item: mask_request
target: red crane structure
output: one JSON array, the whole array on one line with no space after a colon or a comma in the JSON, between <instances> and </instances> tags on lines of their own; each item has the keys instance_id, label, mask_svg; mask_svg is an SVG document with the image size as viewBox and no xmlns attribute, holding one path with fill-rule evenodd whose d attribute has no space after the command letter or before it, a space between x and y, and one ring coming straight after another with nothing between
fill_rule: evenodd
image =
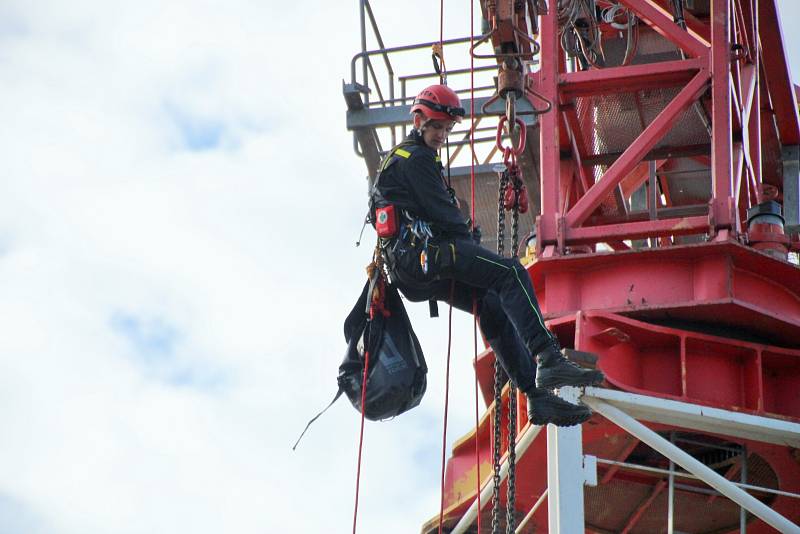
<instances>
[{"instance_id":1,"label":"red crane structure","mask_svg":"<svg viewBox=\"0 0 800 534\"><path fill-rule=\"evenodd\" d=\"M800 532L800 241L800 122L775 0L480 0L484 35L440 43L448 50L462 49L482 62L477 68L452 68L448 83L466 97L465 74L496 75L494 83L476 87L474 127L452 134L451 172L459 197L469 198L470 166L457 163L474 158L476 215L487 236L497 227L496 162L500 154L489 135L494 121L525 126L528 142L518 159L536 212L520 221L528 251L524 259L549 325L572 356L603 369L607 380L600 388L564 389L559 394L591 406L596 414L580 428L531 427L523 409L516 410L516 475L509 489L507 419L502 426L501 501L514 489L513 533L734 533ZM419 55L434 43L384 47L368 0L361 0L362 50L352 61L351 83L344 86L348 127L373 177L386 141L407 121L412 86L428 82L435 72L396 75L391 58L398 54ZM493 354L489 348L478 356L476 372L487 409L478 426L454 444L445 477L444 532L477 532L477 487L482 487L482 518L488 518L492 489L492 435L494 429ZM379 47L366 50L366 21L370 21ZM466 154L471 134L485 154ZM421 528L423 533L438 532L439 515ZM486 519L480 532L491 532Z\"/></svg>"}]
</instances>

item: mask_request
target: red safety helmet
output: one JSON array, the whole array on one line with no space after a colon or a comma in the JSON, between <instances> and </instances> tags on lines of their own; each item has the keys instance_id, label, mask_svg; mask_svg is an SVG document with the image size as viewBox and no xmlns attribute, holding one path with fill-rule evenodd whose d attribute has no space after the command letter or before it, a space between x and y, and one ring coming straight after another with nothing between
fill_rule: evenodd
<instances>
[{"instance_id":1,"label":"red safety helmet","mask_svg":"<svg viewBox=\"0 0 800 534\"><path fill-rule=\"evenodd\" d=\"M417 96L411 109L411 112L421 111L427 119L436 120L453 120L460 123L462 118L465 114L465 110L461 106L460 99L454 91L445 85L432 85L422 90Z\"/></svg>"}]
</instances>

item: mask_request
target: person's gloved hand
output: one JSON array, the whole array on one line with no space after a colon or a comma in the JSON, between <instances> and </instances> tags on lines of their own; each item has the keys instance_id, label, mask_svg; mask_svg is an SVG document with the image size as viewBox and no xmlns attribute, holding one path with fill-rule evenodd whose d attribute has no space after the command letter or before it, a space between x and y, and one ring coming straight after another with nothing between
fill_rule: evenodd
<instances>
[{"instance_id":1,"label":"person's gloved hand","mask_svg":"<svg viewBox=\"0 0 800 534\"><path fill-rule=\"evenodd\" d=\"M475 225L473 228L472 233L472 238L474 242L476 245L480 245L481 241L482 235L481 227L479 225Z\"/></svg>"}]
</instances>

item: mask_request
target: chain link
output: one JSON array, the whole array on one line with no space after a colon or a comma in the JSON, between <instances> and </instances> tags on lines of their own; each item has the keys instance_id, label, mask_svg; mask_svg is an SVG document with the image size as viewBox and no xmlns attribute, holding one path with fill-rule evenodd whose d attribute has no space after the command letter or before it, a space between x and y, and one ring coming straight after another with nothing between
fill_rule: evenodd
<instances>
[{"instance_id":1,"label":"chain link","mask_svg":"<svg viewBox=\"0 0 800 534\"><path fill-rule=\"evenodd\" d=\"M520 170L515 160L499 173L498 204L497 254L504 256L506 215L505 196L508 188L513 188L515 202L511 209L512 222L511 241L511 257L517 258L519 251L519 227L520 201L523 185ZM495 364L494 397L495 406L494 421L494 452L493 456L494 482L492 517L492 534L500 534L500 465L502 441L502 390L505 373L497 358ZM516 469L517 405L517 387L509 381L508 424L508 460L509 464L506 511L506 534L514 534L516 525L515 508Z\"/></svg>"},{"instance_id":2,"label":"chain link","mask_svg":"<svg viewBox=\"0 0 800 534\"><path fill-rule=\"evenodd\" d=\"M502 256L504 255L505 225L505 209L504 202L505 192L509 182L509 178L507 169L504 169L499 175L498 209L497 250L498 255Z\"/></svg>"},{"instance_id":3,"label":"chain link","mask_svg":"<svg viewBox=\"0 0 800 534\"><path fill-rule=\"evenodd\" d=\"M512 210L512 231L511 256L515 258L518 257L519 250L519 206L521 193L523 184L518 166L514 165L509 173L511 180L510 186L513 186L515 195L516 201Z\"/></svg>"},{"instance_id":4,"label":"chain link","mask_svg":"<svg viewBox=\"0 0 800 534\"><path fill-rule=\"evenodd\" d=\"M508 426L509 458L508 485L506 515L506 534L515 534L515 490L516 454L515 450L517 429L516 425L517 415L517 389L512 382L509 389L509 421ZM514 188L516 201L512 209L511 256L515 259L518 255L519 241L519 201L521 190L521 180L518 166L513 165L509 173L511 177L511 183L507 185Z\"/></svg>"},{"instance_id":5,"label":"chain link","mask_svg":"<svg viewBox=\"0 0 800 534\"><path fill-rule=\"evenodd\" d=\"M508 436L508 460L509 464L508 479L506 517L506 534L515 534L515 483L516 461L516 454L515 449L516 443L517 399L517 388L510 382L509 392L508 427L509 438Z\"/></svg>"},{"instance_id":6,"label":"chain link","mask_svg":"<svg viewBox=\"0 0 800 534\"><path fill-rule=\"evenodd\" d=\"M495 407L494 418L493 474L494 486L492 501L492 534L500 534L500 471L502 419L502 391L504 372L499 361L496 356L495 362L494 387L494 403ZM502 256L504 251L505 211L504 201L505 191L508 185L508 172L505 168L499 175L497 249L498 255Z\"/></svg>"},{"instance_id":7,"label":"chain link","mask_svg":"<svg viewBox=\"0 0 800 534\"><path fill-rule=\"evenodd\" d=\"M495 404L494 423L494 453L493 457L494 479L492 518L492 534L500 534L500 464L502 441L502 390L505 373L497 358L495 364L494 397ZM509 464L506 512L506 534L514 534L516 525L515 508L516 441L517 431L516 425L517 417L517 388L510 381L509 386L508 422L508 460ZM505 198L507 189L513 186L515 199L519 198L522 185L518 166L514 162L499 174L498 205L497 254L503 257L505 248L505 228L506 216ZM516 200L512 208L511 257L517 257L519 245L519 201Z\"/></svg>"},{"instance_id":8,"label":"chain link","mask_svg":"<svg viewBox=\"0 0 800 534\"><path fill-rule=\"evenodd\" d=\"M493 465L494 471L493 476L494 484L492 502L492 534L500 534L500 489L501 479L500 475L501 441L502 417L502 399L501 395L502 387L502 378L504 372L498 359L496 358L495 363L494 398L495 407L494 416L494 430Z\"/></svg>"}]
</instances>

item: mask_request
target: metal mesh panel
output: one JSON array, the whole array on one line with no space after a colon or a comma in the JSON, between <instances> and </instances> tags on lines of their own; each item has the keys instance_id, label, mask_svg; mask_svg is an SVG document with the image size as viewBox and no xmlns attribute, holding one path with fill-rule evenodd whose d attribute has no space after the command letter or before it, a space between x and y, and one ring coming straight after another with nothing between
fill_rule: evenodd
<instances>
[{"instance_id":1,"label":"metal mesh panel","mask_svg":"<svg viewBox=\"0 0 800 534\"><path fill-rule=\"evenodd\" d=\"M703 104L699 102L689 107L675 123L672 128L656 146L656 148L687 146L705 144L710 143L710 135L701 117L708 116L704 110ZM678 92L676 88L675 95Z\"/></svg>"},{"instance_id":2,"label":"metal mesh panel","mask_svg":"<svg viewBox=\"0 0 800 534\"><path fill-rule=\"evenodd\" d=\"M604 531L619 532L625 528L641 505L649 498L656 484L661 480L667 481L667 476L639 473L632 475L633 471L621 471L627 474L585 491L586 524ZM713 497L707 493L700 493L710 489L703 483L676 477L676 484L697 486L701 491L695 491L684 488L675 488L674 527L676 531L697 534L721 532L737 529L740 521L740 509L737 504L723 496ZM729 460L736 458L736 453L722 448L714 449L717 444L723 447L735 447L735 444L695 434L685 434L684 437L698 440L694 444L681 443L682 447L699 460L724 475L731 464ZM666 531L668 516L668 488L664 487L662 491L644 511L630 532L634 534L649 534ZM755 454L749 454L747 460L748 484L778 490L778 476L765 459ZM668 467L668 459L641 443L627 458L627 462L663 468ZM775 500L775 495L753 493L768 506ZM733 481L738 480L739 472L733 472ZM639 477L641 481L630 480L631 476ZM652 480L649 485L644 479ZM754 519L748 516L748 522Z\"/></svg>"},{"instance_id":3,"label":"metal mesh panel","mask_svg":"<svg viewBox=\"0 0 800 534\"><path fill-rule=\"evenodd\" d=\"M609 483L592 488L587 488L585 492L585 511L586 525L602 531L619 532L623 530L637 511L649 498L655 486L655 479L653 485L629 481L615 480ZM675 490L675 500L674 525L676 531L700 534L732 530L739 526L739 506L726 498L721 497L711 500L709 495L680 489ZM668 517L668 491L665 487L641 515L630 532L634 534L648 534L665 531Z\"/></svg>"},{"instance_id":4,"label":"metal mesh panel","mask_svg":"<svg viewBox=\"0 0 800 534\"><path fill-rule=\"evenodd\" d=\"M752 485L774 489L778 489L778 478L776 473L770 466L761 456L754 454L750 454L747 461L748 483ZM775 499L771 496L766 498L759 496L760 500L768 503Z\"/></svg>"},{"instance_id":5,"label":"metal mesh panel","mask_svg":"<svg viewBox=\"0 0 800 534\"><path fill-rule=\"evenodd\" d=\"M597 156L621 153L630 145L680 91L680 86L671 88L660 88L606 95L600 97L588 96L575 98L575 105L581 130L591 156ZM691 106L675 123L667 134L656 144L655 148L690 146L710 143L710 136L700 116L697 106Z\"/></svg>"},{"instance_id":6,"label":"metal mesh panel","mask_svg":"<svg viewBox=\"0 0 800 534\"><path fill-rule=\"evenodd\" d=\"M491 250L497 250L497 217L498 195L498 177L496 173L482 173L475 176L475 205L476 220L482 230L482 245ZM527 213L520 215L519 236L521 241L533 230L535 216L538 212L538 205L534 196L534 191L538 190L538 184L533 184L533 179L527 176L523 176L530 198L530 207ZM453 187L456 191L457 197L469 203L471 195L471 187L469 175L453 179ZM511 245L511 221L510 212L507 211L505 237L505 248L507 255ZM524 244L520 249L520 253L524 253Z\"/></svg>"},{"instance_id":7,"label":"metal mesh panel","mask_svg":"<svg viewBox=\"0 0 800 534\"><path fill-rule=\"evenodd\" d=\"M609 483L592 487L587 487L584 493L585 517L586 524L604 531L619 532L625 527L628 519L635 511L641 502L645 501L652 491L653 486L650 485L617 480L613 480Z\"/></svg>"},{"instance_id":8,"label":"metal mesh panel","mask_svg":"<svg viewBox=\"0 0 800 534\"><path fill-rule=\"evenodd\" d=\"M579 97L575 99L575 103L581 130L589 153L593 155L598 155L621 152L631 144L643 129L641 118L634 99L634 93L621 93L613 95L606 95L601 98L595 97Z\"/></svg>"},{"instance_id":9,"label":"metal mesh panel","mask_svg":"<svg viewBox=\"0 0 800 534\"><path fill-rule=\"evenodd\" d=\"M681 532L687 532L699 534L720 531L727 531L737 527L739 523L739 506L724 498L718 498L710 502L708 495L694 493L676 489L675 494L674 530ZM668 493L666 488L654 501L646 513L642 515L641 519L631 531L632 534L649 534L666 531L668 516Z\"/></svg>"}]
</instances>

